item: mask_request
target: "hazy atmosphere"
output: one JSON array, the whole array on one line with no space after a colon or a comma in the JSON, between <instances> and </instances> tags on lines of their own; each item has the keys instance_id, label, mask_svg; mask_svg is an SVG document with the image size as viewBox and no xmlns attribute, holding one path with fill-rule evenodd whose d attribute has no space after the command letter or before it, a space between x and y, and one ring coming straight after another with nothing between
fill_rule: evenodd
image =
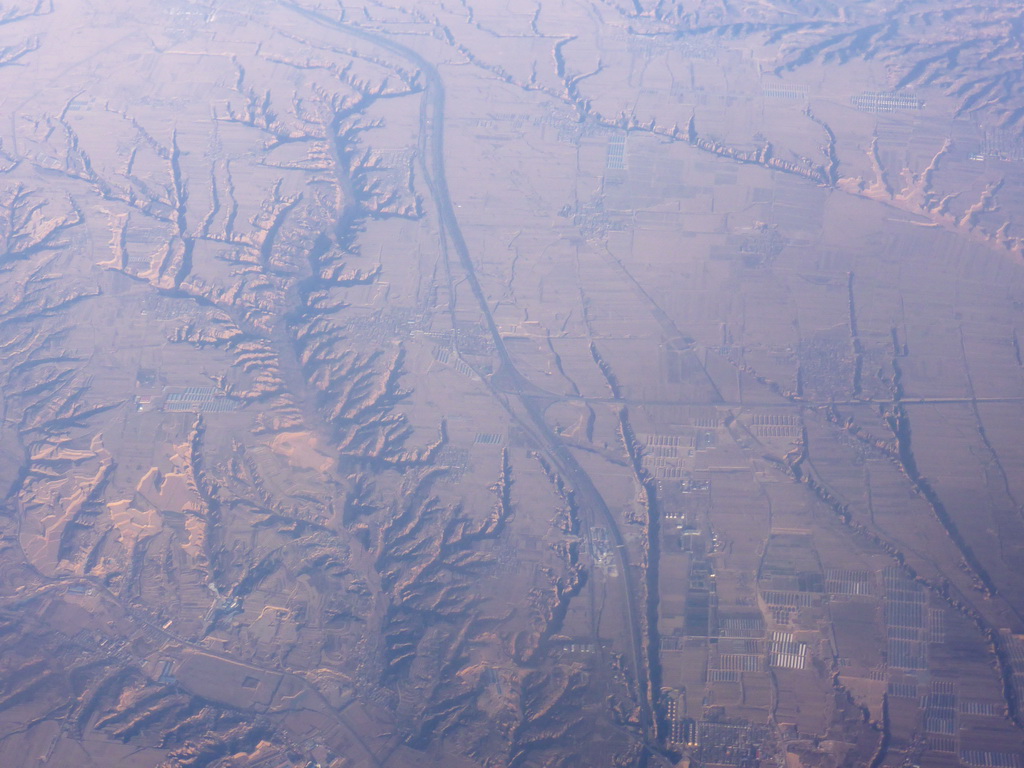
<instances>
[{"instance_id":1,"label":"hazy atmosphere","mask_svg":"<svg viewBox=\"0 0 1024 768\"><path fill-rule=\"evenodd\" d=\"M1024 4L1016 0L418 0L0 0L0 768L1024 768Z\"/></svg>"}]
</instances>

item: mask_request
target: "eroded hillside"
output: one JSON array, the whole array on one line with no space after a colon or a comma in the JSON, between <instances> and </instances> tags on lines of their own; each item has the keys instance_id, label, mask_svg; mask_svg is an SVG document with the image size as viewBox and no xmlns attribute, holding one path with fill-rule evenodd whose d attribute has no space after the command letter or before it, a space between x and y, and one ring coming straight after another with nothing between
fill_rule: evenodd
<instances>
[{"instance_id":1,"label":"eroded hillside","mask_svg":"<svg viewBox=\"0 0 1024 768\"><path fill-rule=\"evenodd\" d=\"M1024 505L1021 202L1024 125L1019 7L1004 3L479 2L80 2L22 1L0 7L0 69L7 120L0 132L0 757L2 765L233 767L690 765L1017 765L1024 714Z\"/></svg>"}]
</instances>

